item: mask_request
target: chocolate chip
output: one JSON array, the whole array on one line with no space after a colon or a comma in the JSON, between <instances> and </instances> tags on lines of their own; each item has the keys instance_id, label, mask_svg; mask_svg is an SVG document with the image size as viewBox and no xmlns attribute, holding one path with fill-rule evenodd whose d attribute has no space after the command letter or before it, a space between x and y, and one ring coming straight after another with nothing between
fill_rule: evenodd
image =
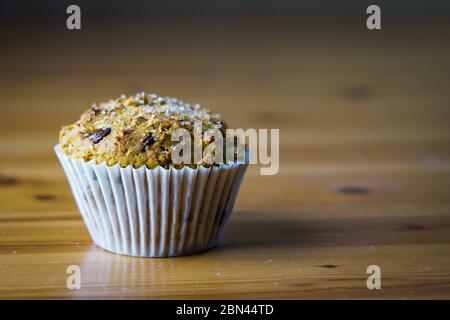
<instances>
[{"instance_id":1,"label":"chocolate chip","mask_svg":"<svg viewBox=\"0 0 450 320\"><path fill-rule=\"evenodd\" d=\"M151 135L148 136L143 140L141 144L142 146L141 152L145 152L146 147L151 145L152 144L156 141L154 137Z\"/></svg>"},{"instance_id":2,"label":"chocolate chip","mask_svg":"<svg viewBox=\"0 0 450 320\"><path fill-rule=\"evenodd\" d=\"M99 130L89 136L89 140L90 140L95 144L99 143L102 139L111 133L111 129L110 127L106 127Z\"/></svg>"},{"instance_id":3,"label":"chocolate chip","mask_svg":"<svg viewBox=\"0 0 450 320\"><path fill-rule=\"evenodd\" d=\"M322 265L318 267L327 268L336 268L337 266L338 265L329 264L325 264L327 265Z\"/></svg>"},{"instance_id":4,"label":"chocolate chip","mask_svg":"<svg viewBox=\"0 0 450 320\"><path fill-rule=\"evenodd\" d=\"M352 85L354 86L350 86L343 88L342 92L342 96L345 98L349 100L358 101L360 102L368 100L373 97L373 93L370 87L362 85Z\"/></svg>"}]
</instances>

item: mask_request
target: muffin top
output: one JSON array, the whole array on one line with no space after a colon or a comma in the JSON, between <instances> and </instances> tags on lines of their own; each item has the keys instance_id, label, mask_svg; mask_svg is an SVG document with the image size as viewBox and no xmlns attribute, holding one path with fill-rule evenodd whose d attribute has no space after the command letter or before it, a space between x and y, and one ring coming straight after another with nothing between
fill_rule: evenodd
<instances>
[{"instance_id":1,"label":"muffin top","mask_svg":"<svg viewBox=\"0 0 450 320\"><path fill-rule=\"evenodd\" d=\"M177 142L171 140L172 134L176 129L184 128L193 136L195 130L200 130L193 123L201 123L202 134L209 130L214 129L220 130L224 134L227 127L221 116L197 104L188 104L174 98L162 97L155 94L140 93L128 97L124 95L108 102L94 104L81 115L80 119L73 124L63 126L60 132L60 145L63 152L67 155L76 159L94 160L98 163L105 162L108 166L119 164L122 168L131 165L136 168L146 165L149 168L154 168L159 165L166 168L172 165L172 153ZM207 154L200 161L189 166L194 167L198 165L207 166L213 164L214 154ZM212 141L207 135L202 135L201 143L203 149ZM175 165L179 167L184 165Z\"/></svg>"}]
</instances>

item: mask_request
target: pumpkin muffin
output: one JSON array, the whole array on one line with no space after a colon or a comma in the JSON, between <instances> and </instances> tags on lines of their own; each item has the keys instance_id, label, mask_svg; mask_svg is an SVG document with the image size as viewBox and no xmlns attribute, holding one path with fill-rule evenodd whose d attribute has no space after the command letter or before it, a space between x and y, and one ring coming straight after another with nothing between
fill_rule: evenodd
<instances>
[{"instance_id":1,"label":"pumpkin muffin","mask_svg":"<svg viewBox=\"0 0 450 320\"><path fill-rule=\"evenodd\" d=\"M139 93L133 96L123 96L111 101L92 105L74 124L63 126L60 132L60 143L54 147L60 161L83 219L94 243L106 250L120 254L143 257L169 257L195 253L209 249L219 244L234 206L248 164L239 162L215 162L215 148L207 148L215 138L211 131L220 133L225 137L226 124L220 115L196 104L191 105L172 98L165 98L152 94ZM200 139L191 139L191 143L201 145L202 157L196 162L193 154L190 164L175 164L174 158L177 141L171 141L176 129L185 129L183 132Z\"/></svg>"}]
</instances>

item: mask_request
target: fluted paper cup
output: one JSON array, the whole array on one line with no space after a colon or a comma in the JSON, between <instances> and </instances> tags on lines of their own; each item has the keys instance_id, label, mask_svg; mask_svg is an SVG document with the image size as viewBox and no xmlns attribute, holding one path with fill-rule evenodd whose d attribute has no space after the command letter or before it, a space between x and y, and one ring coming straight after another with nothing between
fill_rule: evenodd
<instances>
[{"instance_id":1,"label":"fluted paper cup","mask_svg":"<svg viewBox=\"0 0 450 320\"><path fill-rule=\"evenodd\" d=\"M123 168L118 165L108 166L104 163L97 164L94 160L87 162L81 159L74 159L64 154L56 144L55 151L60 161L85 224L95 244L109 251L120 254L144 257L165 257L185 255L200 252L216 246L220 242L236 200L238 192L248 164L223 164L209 168L201 167L194 169L187 167L165 169L161 167L149 169L144 166L136 169L131 166Z\"/></svg>"}]
</instances>

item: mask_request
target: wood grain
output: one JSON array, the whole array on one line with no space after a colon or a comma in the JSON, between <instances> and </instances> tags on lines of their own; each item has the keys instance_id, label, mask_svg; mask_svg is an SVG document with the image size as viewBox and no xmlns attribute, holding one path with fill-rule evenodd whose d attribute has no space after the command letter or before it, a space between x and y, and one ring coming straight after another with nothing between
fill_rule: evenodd
<instances>
[{"instance_id":1,"label":"wood grain","mask_svg":"<svg viewBox=\"0 0 450 320\"><path fill-rule=\"evenodd\" d=\"M271 299L450 298L450 90L450 45L439 40L448 34L441 29L413 33L398 29L372 36L362 32L339 32L331 27L311 33L293 26L229 28L175 25L156 28L137 27L116 34L101 26L92 26L90 31L71 36L59 31L43 31L36 37L23 31L23 42L14 42L14 37L6 37L1 53L0 176L0 298L106 298ZM250 168L241 190L232 220L221 247L199 255L166 259L143 259L119 256L103 251L92 244L81 220L62 171L52 151L61 124L71 122L93 102L138 90L146 90L180 97L187 101L200 101L223 114L233 127L280 128L280 173L275 176L260 176L258 167ZM66 289L67 265L79 265L82 271L82 290ZM366 268L372 264L380 265L382 272L382 290L368 290ZM139 50L129 50L144 33L152 42L140 41Z\"/></svg>"}]
</instances>

